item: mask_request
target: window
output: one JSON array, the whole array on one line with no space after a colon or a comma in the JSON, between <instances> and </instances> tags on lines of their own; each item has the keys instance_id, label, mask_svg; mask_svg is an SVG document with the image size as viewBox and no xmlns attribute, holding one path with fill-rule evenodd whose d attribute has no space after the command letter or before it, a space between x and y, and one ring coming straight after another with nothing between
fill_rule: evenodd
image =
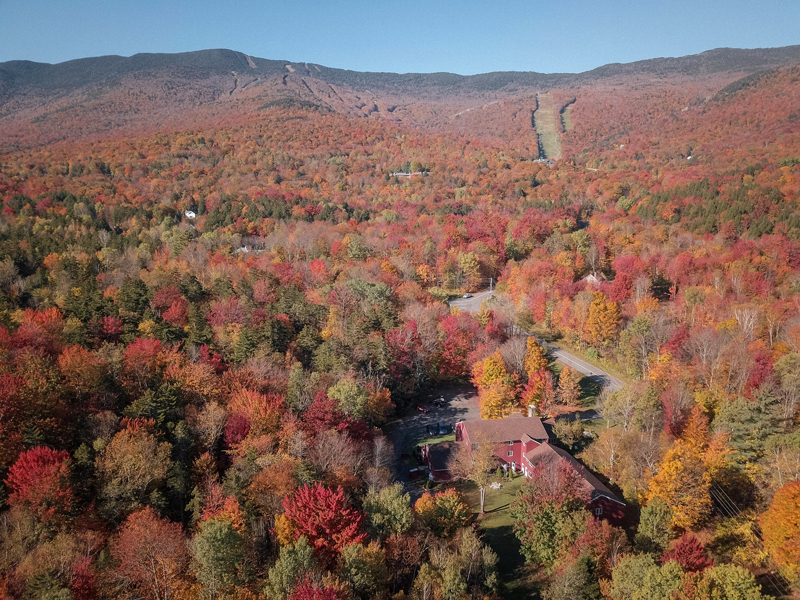
<instances>
[{"instance_id":1,"label":"window","mask_svg":"<svg viewBox=\"0 0 800 600\"><path fill-rule=\"evenodd\" d=\"M595 510L595 515L597 516L601 516L603 511L603 508L601 507L597 507Z\"/></svg>"},{"instance_id":2,"label":"window","mask_svg":"<svg viewBox=\"0 0 800 600\"><path fill-rule=\"evenodd\" d=\"M512 441L508 441L507 444L509 445L513 445L514 442Z\"/></svg>"},{"instance_id":3,"label":"window","mask_svg":"<svg viewBox=\"0 0 800 600\"><path fill-rule=\"evenodd\" d=\"M509 457L513 456L513 451L508 451L507 454L508 458Z\"/></svg>"}]
</instances>

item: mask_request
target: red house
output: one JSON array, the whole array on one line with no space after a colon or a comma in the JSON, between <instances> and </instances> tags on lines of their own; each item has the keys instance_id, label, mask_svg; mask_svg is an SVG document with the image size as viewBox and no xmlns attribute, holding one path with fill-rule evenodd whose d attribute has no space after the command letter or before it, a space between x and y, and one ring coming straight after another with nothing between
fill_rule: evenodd
<instances>
[{"instance_id":1,"label":"red house","mask_svg":"<svg viewBox=\"0 0 800 600\"><path fill-rule=\"evenodd\" d=\"M471 444L481 439L487 439L496 443L495 454L504 467L531 477L535 470L556 470L565 462L576 472L583 483L582 487L590 499L590 507L596 516L605 518L612 522L619 522L624 515L625 503L569 453L549 443L554 439L551 427L553 423L534 416L525 417L518 415L501 419L464 421L455 425L456 441Z\"/></svg>"},{"instance_id":2,"label":"red house","mask_svg":"<svg viewBox=\"0 0 800 600\"><path fill-rule=\"evenodd\" d=\"M526 478L533 470L539 468L548 471L555 471L564 463L568 464L579 476L582 489L589 498L589 504L592 512L595 516L607 519L611 523L618 524L623 520L625 503L621 500L593 474L565 450L550 444L543 444L527 453L524 458Z\"/></svg>"},{"instance_id":3,"label":"red house","mask_svg":"<svg viewBox=\"0 0 800 600\"><path fill-rule=\"evenodd\" d=\"M510 468L515 472L520 471L525 472L524 455L542 444L549 443L552 437L549 424L545 425L540 418L533 416L525 417L520 414L500 419L462 421L455 426L455 436L457 441L473 444L482 439L496 442L495 453L505 468Z\"/></svg>"}]
</instances>

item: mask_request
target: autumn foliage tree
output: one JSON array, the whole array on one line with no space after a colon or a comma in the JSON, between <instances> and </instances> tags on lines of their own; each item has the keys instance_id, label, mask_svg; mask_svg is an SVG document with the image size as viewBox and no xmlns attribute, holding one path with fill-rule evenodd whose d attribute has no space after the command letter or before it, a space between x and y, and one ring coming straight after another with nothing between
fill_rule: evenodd
<instances>
[{"instance_id":1,"label":"autumn foliage tree","mask_svg":"<svg viewBox=\"0 0 800 600\"><path fill-rule=\"evenodd\" d=\"M297 489L294 494L284 497L283 504L285 517L290 521L293 527L295 538L306 537L321 562L326 565L332 565L344 547L349 544L358 543L365 539L366 533L362 532L364 517L363 513L349 506L345 499L344 490L340 485L335 491L317 483L310 485L304 485Z\"/></svg>"},{"instance_id":2,"label":"autumn foliage tree","mask_svg":"<svg viewBox=\"0 0 800 600\"><path fill-rule=\"evenodd\" d=\"M164 501L160 491L172 466L171 445L167 442L159 440L152 430L154 422L145 420L133 420L126 427L116 434L95 460L100 486L100 497L103 501L102 509L110 518L115 519L144 504L159 504Z\"/></svg>"},{"instance_id":3,"label":"autumn foliage tree","mask_svg":"<svg viewBox=\"0 0 800 600\"><path fill-rule=\"evenodd\" d=\"M764 547L770 554L777 565L795 580L800 572L800 481L793 481L786 484L776 492L772 502L767 510L762 516L760 522L764 540Z\"/></svg>"},{"instance_id":4,"label":"autumn foliage tree","mask_svg":"<svg viewBox=\"0 0 800 600\"><path fill-rule=\"evenodd\" d=\"M535 468L512 506L513 529L522 546L521 551L528 562L550 568L555 562L560 553L573 544L584 531L590 514L585 510L588 499L585 491L581 489L579 475L563 460L557 469Z\"/></svg>"},{"instance_id":5,"label":"autumn foliage tree","mask_svg":"<svg viewBox=\"0 0 800 600\"><path fill-rule=\"evenodd\" d=\"M590 344L603 346L609 344L616 339L618 333L621 320L621 315L618 304L610 300L601 292L595 292L589 310L589 314L585 326L584 337Z\"/></svg>"},{"instance_id":6,"label":"autumn foliage tree","mask_svg":"<svg viewBox=\"0 0 800 600\"><path fill-rule=\"evenodd\" d=\"M516 396L516 382L514 376L508 372L500 352L496 352L474 365L472 371L472 382L478 389L481 407L481 417L486 419L499 418L505 417L517 407Z\"/></svg>"},{"instance_id":7,"label":"autumn foliage tree","mask_svg":"<svg viewBox=\"0 0 800 600\"><path fill-rule=\"evenodd\" d=\"M10 491L8 500L10 505L22 507L33 515L37 522L47 530L57 530L62 527L70 516L74 499L70 483L70 461L68 452L55 450L45 447L39 447L23 452L10 469L5 483Z\"/></svg>"},{"instance_id":8,"label":"autumn foliage tree","mask_svg":"<svg viewBox=\"0 0 800 600\"><path fill-rule=\"evenodd\" d=\"M421 517L423 521L438 537L449 537L466 524L471 514L471 511L463 495L454 488L450 488L432 495L427 492L420 497L414 505L415 512Z\"/></svg>"},{"instance_id":9,"label":"autumn foliage tree","mask_svg":"<svg viewBox=\"0 0 800 600\"><path fill-rule=\"evenodd\" d=\"M675 545L668 551L663 554L659 560L663 564L672 561L676 562L687 572L699 572L711 567L714 565L714 561L708 556L701 542L693 535L685 532Z\"/></svg>"},{"instance_id":10,"label":"autumn foliage tree","mask_svg":"<svg viewBox=\"0 0 800 600\"><path fill-rule=\"evenodd\" d=\"M691 528L703 521L711 512L710 479L703 461L697 450L679 439L663 456L658 472L650 481L647 492L647 499L661 498L672 509L672 523L674 527L681 529Z\"/></svg>"},{"instance_id":11,"label":"autumn foliage tree","mask_svg":"<svg viewBox=\"0 0 800 600\"><path fill-rule=\"evenodd\" d=\"M470 445L460 443L448 462L448 469L453 476L471 481L480 489L480 514L484 513L485 498L486 490L493 479L495 470L499 467L499 462L495 454L495 445L493 441L486 439L477 439Z\"/></svg>"},{"instance_id":12,"label":"autumn foliage tree","mask_svg":"<svg viewBox=\"0 0 800 600\"><path fill-rule=\"evenodd\" d=\"M578 372L564 365L559 376L558 391L558 397L560 402L567 406L574 406L580 397L580 383L581 376Z\"/></svg>"},{"instance_id":13,"label":"autumn foliage tree","mask_svg":"<svg viewBox=\"0 0 800 600\"><path fill-rule=\"evenodd\" d=\"M183 578L188 567L190 558L186 539L180 525L158 517L153 509L147 507L131 514L125 521L111 543L111 555L117 564L112 571L121 590L133 587L145 598L155 600L170 600L184 584Z\"/></svg>"},{"instance_id":14,"label":"autumn foliage tree","mask_svg":"<svg viewBox=\"0 0 800 600\"><path fill-rule=\"evenodd\" d=\"M524 359L524 367L528 378L521 396L522 407L535 406L540 415L545 415L549 410L550 391L548 387L552 385L549 369L549 363L544 349L534 336L528 336L526 343L526 351Z\"/></svg>"}]
</instances>

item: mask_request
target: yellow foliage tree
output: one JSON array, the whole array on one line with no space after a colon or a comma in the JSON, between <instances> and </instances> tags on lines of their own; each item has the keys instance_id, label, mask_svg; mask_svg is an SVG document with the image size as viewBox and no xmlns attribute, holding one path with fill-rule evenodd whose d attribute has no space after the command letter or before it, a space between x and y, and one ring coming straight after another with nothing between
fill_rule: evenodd
<instances>
[{"instance_id":1,"label":"yellow foliage tree","mask_svg":"<svg viewBox=\"0 0 800 600\"><path fill-rule=\"evenodd\" d=\"M512 411L518 407L515 397L515 388L502 381L496 381L480 392L480 413L482 419L490 419L503 418L509 415Z\"/></svg>"},{"instance_id":2,"label":"yellow foliage tree","mask_svg":"<svg viewBox=\"0 0 800 600\"><path fill-rule=\"evenodd\" d=\"M547 369L549 364L544 350L535 337L532 336L527 338L527 345L524 363L526 372L529 378L535 373Z\"/></svg>"},{"instance_id":3,"label":"yellow foliage tree","mask_svg":"<svg viewBox=\"0 0 800 600\"><path fill-rule=\"evenodd\" d=\"M595 292L589 309L589 313L584 330L584 339L591 344L598 344L603 345L611 343L617 336L621 319L621 314L617 303L611 301L601 292Z\"/></svg>"},{"instance_id":4,"label":"yellow foliage tree","mask_svg":"<svg viewBox=\"0 0 800 600\"><path fill-rule=\"evenodd\" d=\"M472 383L480 390L496 382L508 379L509 377L505 363L499 351L494 351L496 352L483 360L478 362L473 366L472 373Z\"/></svg>"},{"instance_id":5,"label":"yellow foliage tree","mask_svg":"<svg viewBox=\"0 0 800 600\"><path fill-rule=\"evenodd\" d=\"M294 544L295 540L294 530L295 530L294 526L290 519L282 514L275 517L275 535L280 546L288 546Z\"/></svg>"},{"instance_id":6,"label":"yellow foliage tree","mask_svg":"<svg viewBox=\"0 0 800 600\"><path fill-rule=\"evenodd\" d=\"M478 388L481 410L481 416L485 419L505 417L519 405L516 400L517 384L515 376L509 374L504 361L498 350L496 352L473 366L472 373L472 382Z\"/></svg>"},{"instance_id":7,"label":"yellow foliage tree","mask_svg":"<svg viewBox=\"0 0 800 600\"><path fill-rule=\"evenodd\" d=\"M711 511L710 478L703 460L697 448L679 439L665 454L660 463L658 472L650 481L646 496L648 502L655 498L662 498L673 511L673 527L681 529L690 529L703 521Z\"/></svg>"}]
</instances>

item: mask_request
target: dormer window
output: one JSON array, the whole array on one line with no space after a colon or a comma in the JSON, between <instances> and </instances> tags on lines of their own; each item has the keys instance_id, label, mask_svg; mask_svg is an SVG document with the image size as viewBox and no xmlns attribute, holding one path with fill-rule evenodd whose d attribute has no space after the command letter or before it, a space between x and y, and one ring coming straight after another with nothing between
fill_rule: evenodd
<instances>
[{"instance_id":1,"label":"dormer window","mask_svg":"<svg viewBox=\"0 0 800 600\"><path fill-rule=\"evenodd\" d=\"M507 443L510 447L511 444L512 446L514 442L512 441L508 441Z\"/></svg>"}]
</instances>

